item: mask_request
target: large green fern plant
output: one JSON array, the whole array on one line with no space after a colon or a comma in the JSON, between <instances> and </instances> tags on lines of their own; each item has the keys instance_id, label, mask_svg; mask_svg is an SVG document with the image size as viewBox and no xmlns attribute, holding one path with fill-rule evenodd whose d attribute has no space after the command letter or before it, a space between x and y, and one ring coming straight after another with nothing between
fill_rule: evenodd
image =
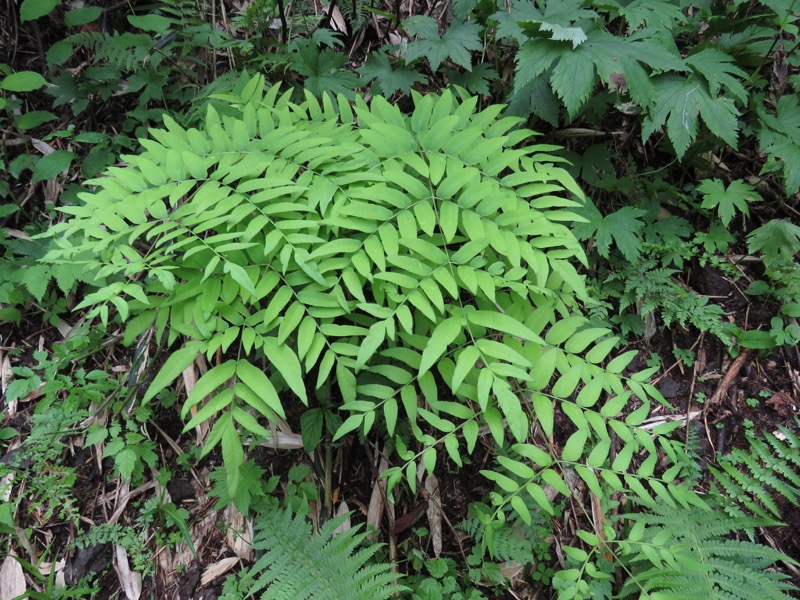
<instances>
[{"instance_id":1,"label":"large green fern plant","mask_svg":"<svg viewBox=\"0 0 800 600\"><path fill-rule=\"evenodd\" d=\"M623 375L635 352L628 352L601 366L620 341L607 328L591 326L578 310L584 284L573 263L585 260L582 248L568 227L584 197L544 144L516 147L533 136L514 118L500 118L500 105L476 112L476 97L459 101L454 94L415 96L415 111L408 117L378 96L370 102L311 97L298 104L258 76L222 98L230 106L223 114L211 105L201 129L184 129L169 118L142 143L145 151L88 183L95 191L80 195L83 204L62 209L72 218L50 230L57 248L49 260L81 261L86 269L112 281L81 303L106 323L111 306L126 325L125 339L131 342L151 327L164 347L185 341L166 361L142 399L145 403L170 384L202 351L215 365L201 377L183 405L188 429L208 420L213 424L204 453L221 444L231 491L238 487L245 435L270 439L269 423L284 417L284 403L317 397L336 404L348 415L334 437L378 428L392 438L404 464L389 470L390 483L405 477L413 489L421 470L432 472L442 449L456 465L474 448L483 425L498 445L515 444L501 465L519 479L491 470L484 473L500 487L494 519L508 506L529 519L521 494L552 510L543 488L549 484L568 495L560 472L566 464L600 494L599 468L614 467L601 477L617 490L652 476L658 454L650 433L637 429L658 393L647 381L650 373ZM563 412L574 431L563 448L541 449L532 442L532 426L548 437L553 434L556 412ZM649 457L637 474L624 477L633 457L644 449ZM618 435L624 441L612 464L611 445ZM656 494L676 495L673 486L659 486Z\"/></svg>"}]
</instances>

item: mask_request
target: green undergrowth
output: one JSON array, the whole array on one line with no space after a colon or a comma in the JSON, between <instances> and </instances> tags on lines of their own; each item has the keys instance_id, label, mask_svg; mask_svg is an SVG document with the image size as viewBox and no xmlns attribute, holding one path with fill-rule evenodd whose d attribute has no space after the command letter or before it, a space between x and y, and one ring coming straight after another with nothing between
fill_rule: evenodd
<instances>
[{"instance_id":1,"label":"green undergrowth","mask_svg":"<svg viewBox=\"0 0 800 600\"><path fill-rule=\"evenodd\" d=\"M667 403L648 381L656 369L630 372L635 350L617 354L621 341L609 328L595 326L581 313L588 296L577 267L586 257L569 225L581 221L582 193L547 144L520 145L535 135L494 106L478 112L475 97L415 95L415 110L407 116L379 97L351 104L343 95L294 103L292 94L256 78L241 81L234 94L217 98L230 106L223 112L211 105L200 129L185 129L171 119L141 142L144 151L87 183L94 191L80 194L81 204L61 209L69 218L47 232L55 247L44 260L55 264L74 262L109 282L78 305L103 323L124 322L126 344L145 336L172 351L140 401L145 405L172 383L201 353L212 363L182 404L187 431L208 420L212 428L201 455L221 445L228 494L233 498L250 472L243 469L246 447L270 441L289 413L324 404L347 415L330 440L378 436L396 464L384 473L393 496L404 488L415 494L418 480L442 463L460 469L473 453L482 427L494 447L495 465L480 472L496 487L486 500L471 507L482 527L479 543L489 549L510 518L530 527L537 515L557 515L556 497L572 498L579 483L607 510L620 494L643 508L661 505L713 517L712 504L684 481L690 462L671 433L681 422L641 428L653 401ZM585 597L593 587L610 590L611 571L630 551L596 564L618 532L612 526L596 524L578 536L592 551L565 546L565 553L583 566L554 572L552 579L562 598ZM564 444L551 444L558 423L567 423ZM632 570L630 584L640 589L646 582Z\"/></svg>"},{"instance_id":2,"label":"green undergrowth","mask_svg":"<svg viewBox=\"0 0 800 600\"><path fill-rule=\"evenodd\" d=\"M674 410L650 382L661 366L640 366L624 339L653 339L660 331L710 333L726 352L779 352L800 342L800 234L791 205L798 191L797 8L791 0L728 3L547 1L499 3L462 0L409 16L401 4L346 0L319 16L303 3L257 0L231 16L178 0L163 0L120 17L97 5L74 8L48 0L23 0L22 25L49 17L65 24L39 66L0 65L0 123L6 132L0 154L0 321L24 326L41 319L58 328L68 342L26 357L14 350L7 403L37 402L27 431L16 424L0 429L3 446L23 433L27 441L0 469L12 488L30 490L22 503L0 503L0 522L8 529L34 515L80 525L76 484L81 470L61 464L74 435L108 461L108 474L138 486L150 477L170 479L151 431L164 411L179 405L186 430L208 425L208 439L178 459L186 467L219 449L224 463L211 474L212 495L256 517L259 559L226 586L230 598L257 594L298 598L296 561L313 563L334 582L365 598L394 591L385 556L358 531L334 537L331 520L314 537L301 512L331 501L330 483L317 487L310 465L268 478L251 451L294 429L330 472L332 453L349 444L369 444L388 456L388 500L415 503L427 475L479 467L491 491L469 506L462 560L431 556L422 527L404 544L403 583L414 597L488 598L511 585L509 572L560 598L787 597L791 590L775 566L788 558L764 544L766 527L778 527L782 508L799 502L795 429L747 436L747 445L713 461L704 475L680 420L650 428L650 414ZM126 525L90 527L76 536L76 547L111 542L124 547L139 572L154 573L149 548L189 540L187 515L159 494L139 505ZM98 369L89 356L119 340L132 348L134 367L126 378ZM688 273L712 272L730 284L728 296L700 295ZM189 394L175 393L175 383L192 363L209 365ZM732 323L739 302L764 309L758 319ZM560 539L557 523L570 517L578 528L570 540ZM24 566L45 590L52 588L33 562ZM298 544L283 557L272 549L291 537ZM141 369L153 349L153 380ZM676 357L690 365L693 352L675 348ZM275 508L280 482L288 511ZM70 332L75 308L86 324Z\"/></svg>"}]
</instances>

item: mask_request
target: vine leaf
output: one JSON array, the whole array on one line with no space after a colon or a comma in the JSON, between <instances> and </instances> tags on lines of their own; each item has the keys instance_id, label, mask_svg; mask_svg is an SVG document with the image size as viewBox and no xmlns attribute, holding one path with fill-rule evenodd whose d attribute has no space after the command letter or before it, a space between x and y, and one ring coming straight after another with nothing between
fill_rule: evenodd
<instances>
[{"instance_id":1,"label":"vine leaf","mask_svg":"<svg viewBox=\"0 0 800 600\"><path fill-rule=\"evenodd\" d=\"M748 201L761 201L762 197L756 192L754 187L740 180L733 181L727 189L721 179L710 179L702 182L696 189L704 195L701 207L705 209L716 209L722 223L727 227L735 215L738 209L744 216L749 216L749 210Z\"/></svg>"},{"instance_id":2,"label":"vine leaf","mask_svg":"<svg viewBox=\"0 0 800 600\"><path fill-rule=\"evenodd\" d=\"M785 180L785 186L788 193L793 194L800 190L800 106L796 95L785 95L780 98L776 105L774 115L767 112L764 107L763 103L757 103L756 109L759 117L761 128L758 134L758 139L763 151L768 154L769 159L763 168L762 173L774 172L782 169Z\"/></svg>"},{"instance_id":3,"label":"vine leaf","mask_svg":"<svg viewBox=\"0 0 800 600\"><path fill-rule=\"evenodd\" d=\"M340 93L348 97L353 97L353 91L358 83L356 75L345 68L348 55L328 49L321 50L310 40L302 40L295 43L291 53L292 59L291 68L305 78L304 88L320 97L325 91L335 95Z\"/></svg>"},{"instance_id":4,"label":"vine leaf","mask_svg":"<svg viewBox=\"0 0 800 600\"><path fill-rule=\"evenodd\" d=\"M467 70L471 70L472 63L471 58L471 51L480 51L483 47L480 37L481 28L477 23L469 21L459 22L453 22L443 36L439 36L438 25L434 19L424 16L415 16L404 21L404 27L411 34L418 38L408 44L407 54L406 58L409 62L423 57L427 58L433 71L437 71L442 62L448 59Z\"/></svg>"},{"instance_id":5,"label":"vine leaf","mask_svg":"<svg viewBox=\"0 0 800 600\"><path fill-rule=\"evenodd\" d=\"M736 147L739 126L737 120L738 113L731 99L711 96L706 84L694 75L687 78L670 74L661 76L654 81L655 105L643 127L643 140L648 140L655 131L666 125L667 133L673 145L678 158L682 159L691 143L696 139L699 117L701 117L710 131L731 146Z\"/></svg>"},{"instance_id":6,"label":"vine leaf","mask_svg":"<svg viewBox=\"0 0 800 600\"><path fill-rule=\"evenodd\" d=\"M385 52L372 52L362 67L357 70L363 78L372 83L372 93L381 93L388 97L399 91L408 93L414 84L425 82L425 77L412 68L405 66L393 66Z\"/></svg>"},{"instance_id":7,"label":"vine leaf","mask_svg":"<svg viewBox=\"0 0 800 600\"><path fill-rule=\"evenodd\" d=\"M471 93L479 95L491 95L489 83L499 78L497 71L484 62L473 67L471 71L459 72L453 69L444 69L450 83L456 86L463 87Z\"/></svg>"},{"instance_id":8,"label":"vine leaf","mask_svg":"<svg viewBox=\"0 0 800 600\"><path fill-rule=\"evenodd\" d=\"M800 227L783 218L782 220L773 220L758 228L748 235L748 251L752 253L764 253L769 260L774 262L781 257L785 260L792 260L794 255L800 251Z\"/></svg>"},{"instance_id":9,"label":"vine leaf","mask_svg":"<svg viewBox=\"0 0 800 600\"><path fill-rule=\"evenodd\" d=\"M719 50L711 48L706 48L699 52L685 58L685 62L706 79L709 85L709 91L714 97L723 87L745 104L748 99L748 94L743 85L737 78L746 78L747 74L735 65L733 57Z\"/></svg>"},{"instance_id":10,"label":"vine leaf","mask_svg":"<svg viewBox=\"0 0 800 600\"><path fill-rule=\"evenodd\" d=\"M626 20L631 30L635 30L645 26L656 30L671 29L675 23L681 23L687 20L676 3L662 0L635 0L628 5L619 7L620 14Z\"/></svg>"},{"instance_id":11,"label":"vine leaf","mask_svg":"<svg viewBox=\"0 0 800 600\"><path fill-rule=\"evenodd\" d=\"M575 223L574 229L579 238L584 240L594 237L598 253L608 259L610 249L613 242L627 260L631 262L636 262L641 252L641 240L639 234L644 227L644 222L639 219L647 212L629 205L604 217L592 203L587 202L585 206L580 210L581 215L587 219L587 223Z\"/></svg>"}]
</instances>

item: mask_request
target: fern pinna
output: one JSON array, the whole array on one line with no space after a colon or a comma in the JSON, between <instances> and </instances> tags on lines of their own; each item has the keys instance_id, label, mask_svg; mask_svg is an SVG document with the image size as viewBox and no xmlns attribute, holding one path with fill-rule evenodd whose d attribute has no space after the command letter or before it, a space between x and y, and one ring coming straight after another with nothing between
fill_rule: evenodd
<instances>
[{"instance_id":1,"label":"fern pinna","mask_svg":"<svg viewBox=\"0 0 800 600\"><path fill-rule=\"evenodd\" d=\"M227 581L222 598L232 600L257 597L261 600L378 600L387 599L406 589L397 583L398 574L391 572L392 564L372 562L372 558L381 546L374 544L358 548L368 535L357 528L335 533L348 515L343 515L329 521L313 536L311 523L300 513L293 514L291 510L275 507L257 516L254 523L255 533L253 548L262 555L255 563L236 577Z\"/></svg>"},{"instance_id":2,"label":"fern pinna","mask_svg":"<svg viewBox=\"0 0 800 600\"><path fill-rule=\"evenodd\" d=\"M628 575L619 597L624 598L651 598L661 600L733 600L740 599L763 600L787 600L792 597L787 593L798 589L787 582L788 576L769 568L780 560L798 564L784 554L770 547L748 540L734 539L732 535L750 532L759 527L775 524L774 521L744 516L732 517L721 510L683 509L656 503L647 506L647 511L623 516L633 525L626 537L620 541L617 550Z\"/></svg>"},{"instance_id":3,"label":"fern pinna","mask_svg":"<svg viewBox=\"0 0 800 600\"><path fill-rule=\"evenodd\" d=\"M760 434L761 439L756 438L750 431L748 435L749 449L734 448L729 455L720 457L718 467L710 466L710 470L716 483L724 494L730 500L725 509L733 515L753 514L766 519L781 519L781 513L776 498L782 498L792 506L800 506L800 437L793 431L785 427L778 427L778 434L766 432Z\"/></svg>"}]
</instances>

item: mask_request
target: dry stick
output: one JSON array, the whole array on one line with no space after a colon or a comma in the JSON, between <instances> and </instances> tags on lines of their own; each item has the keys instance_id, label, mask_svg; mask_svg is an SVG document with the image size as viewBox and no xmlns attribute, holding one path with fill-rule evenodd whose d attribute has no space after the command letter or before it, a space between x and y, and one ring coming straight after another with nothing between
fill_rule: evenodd
<instances>
[{"instance_id":1,"label":"dry stick","mask_svg":"<svg viewBox=\"0 0 800 600\"><path fill-rule=\"evenodd\" d=\"M714 393L705 404L703 410L703 420L706 431L706 436L715 454L717 450L713 441L708 427L707 414L707 407L720 404L727 393L733 381L736 377L750 354L750 350L746 349L735 359L717 387ZM688 420L687 422L687 436L688 434Z\"/></svg>"},{"instance_id":2,"label":"dry stick","mask_svg":"<svg viewBox=\"0 0 800 600\"><path fill-rule=\"evenodd\" d=\"M748 359L750 355L750 349L745 349L734 361L720 382L715 392L708 401L707 405L714 405L719 404L727 393L733 381L737 376L744 364Z\"/></svg>"}]
</instances>

